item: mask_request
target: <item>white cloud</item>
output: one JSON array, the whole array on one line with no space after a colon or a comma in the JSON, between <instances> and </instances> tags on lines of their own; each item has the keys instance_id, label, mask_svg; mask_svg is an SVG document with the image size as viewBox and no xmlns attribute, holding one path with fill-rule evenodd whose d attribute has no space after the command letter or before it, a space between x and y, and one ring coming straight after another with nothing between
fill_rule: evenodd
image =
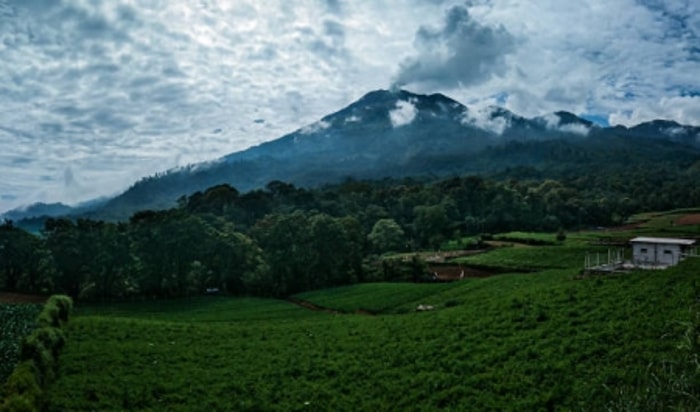
<instances>
[{"instance_id":1,"label":"white cloud","mask_svg":"<svg viewBox=\"0 0 700 412\"><path fill-rule=\"evenodd\" d=\"M326 129L330 127L330 123L326 122L327 121L320 120L302 128L300 131L301 134L310 134L318 132Z\"/></svg>"},{"instance_id":2,"label":"white cloud","mask_svg":"<svg viewBox=\"0 0 700 412\"><path fill-rule=\"evenodd\" d=\"M656 101L650 100L645 102L636 107L625 110L621 110L615 111L610 114L609 121L611 125L619 124L621 125L630 126L654 119L663 119L674 120L681 124L689 125L700 126L700 96L676 96L672 97L663 97Z\"/></svg>"},{"instance_id":3,"label":"white cloud","mask_svg":"<svg viewBox=\"0 0 700 412\"><path fill-rule=\"evenodd\" d=\"M511 123L509 117L499 116L494 116L494 107L490 106L482 107L477 107L473 106L465 110L461 120L462 124L476 127L501 136L505 130L510 127Z\"/></svg>"},{"instance_id":4,"label":"white cloud","mask_svg":"<svg viewBox=\"0 0 700 412\"><path fill-rule=\"evenodd\" d=\"M669 136L676 136L680 135L684 133L684 128L680 127L671 127L664 130L662 131Z\"/></svg>"},{"instance_id":5,"label":"white cloud","mask_svg":"<svg viewBox=\"0 0 700 412\"><path fill-rule=\"evenodd\" d=\"M583 124L577 123L573 123L569 124L561 125L559 128L560 131L565 132L582 135L582 136L586 136L590 132L590 128Z\"/></svg>"},{"instance_id":6,"label":"white cloud","mask_svg":"<svg viewBox=\"0 0 700 412\"><path fill-rule=\"evenodd\" d=\"M413 122L418 112L418 111L414 104L409 101L399 100L396 104L395 109L389 112L389 116L391 123L394 128L407 125Z\"/></svg>"},{"instance_id":7,"label":"white cloud","mask_svg":"<svg viewBox=\"0 0 700 412\"><path fill-rule=\"evenodd\" d=\"M551 130L558 131L586 136L590 132L590 128L584 124L580 123L576 123L562 124L562 120L560 116L555 113L550 113L545 115L540 117L540 118L544 123L547 128Z\"/></svg>"}]
</instances>

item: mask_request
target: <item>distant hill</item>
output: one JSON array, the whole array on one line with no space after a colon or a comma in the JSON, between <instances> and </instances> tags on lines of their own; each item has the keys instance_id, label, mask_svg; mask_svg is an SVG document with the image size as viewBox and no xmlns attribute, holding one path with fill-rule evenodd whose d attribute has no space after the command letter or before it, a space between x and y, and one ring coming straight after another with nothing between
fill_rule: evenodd
<instances>
[{"instance_id":1,"label":"distant hill","mask_svg":"<svg viewBox=\"0 0 700 412\"><path fill-rule=\"evenodd\" d=\"M219 184L229 183L241 192L263 187L270 181L280 180L300 186L313 186L337 182L350 177L361 179L380 179L386 177L440 177L465 174L478 174L543 178L637 166L650 162L669 162L680 168L690 167L700 159L700 128L680 125L674 122L657 120L629 128L620 126L603 128L566 111L529 119L499 107L490 107L480 110L469 108L443 94L421 95L402 90L394 91L379 90L371 92L352 104L315 122L278 139L208 162L141 179L124 193L85 213L87 217L106 219L125 219L138 210L167 208L175 205L179 197Z\"/></svg>"},{"instance_id":2,"label":"distant hill","mask_svg":"<svg viewBox=\"0 0 700 412\"><path fill-rule=\"evenodd\" d=\"M28 206L13 209L0 215L0 222L4 220L8 220L19 223L21 227L32 232L39 232L43 226L44 220L51 217L80 216L93 213L93 211L101 209L110 198L99 198L84 202L71 206L61 203L35 203Z\"/></svg>"},{"instance_id":3,"label":"distant hill","mask_svg":"<svg viewBox=\"0 0 700 412\"><path fill-rule=\"evenodd\" d=\"M73 209L69 206L62 203L52 203L48 204L44 203L36 203L31 205L14 209L6 212L0 215L1 218L16 221L23 219L32 217L45 216L50 217L70 214Z\"/></svg>"}]
</instances>

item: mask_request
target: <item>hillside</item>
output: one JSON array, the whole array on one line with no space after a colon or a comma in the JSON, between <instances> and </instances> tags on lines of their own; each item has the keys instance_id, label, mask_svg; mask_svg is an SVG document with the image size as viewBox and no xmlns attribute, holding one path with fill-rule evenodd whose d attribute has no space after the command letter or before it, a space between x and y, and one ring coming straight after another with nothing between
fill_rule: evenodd
<instances>
[{"instance_id":1,"label":"hillside","mask_svg":"<svg viewBox=\"0 0 700 412\"><path fill-rule=\"evenodd\" d=\"M659 120L628 128L620 126L601 128L568 112L558 112L542 117L527 119L498 107L475 110L441 94L421 95L402 90L395 92L379 90L369 93L353 104L283 137L209 162L174 170L142 179L122 194L102 205L71 213L98 219L124 220L138 210L171 208L180 197L226 182L242 192L264 187L270 181L279 180L305 187L312 187L341 181L350 177L357 179L372 179L412 177L431 178L470 174L516 177L557 178L592 173L618 173L660 164L669 166L665 173L682 174L691 167L700 170L700 129Z\"/></svg>"}]
</instances>

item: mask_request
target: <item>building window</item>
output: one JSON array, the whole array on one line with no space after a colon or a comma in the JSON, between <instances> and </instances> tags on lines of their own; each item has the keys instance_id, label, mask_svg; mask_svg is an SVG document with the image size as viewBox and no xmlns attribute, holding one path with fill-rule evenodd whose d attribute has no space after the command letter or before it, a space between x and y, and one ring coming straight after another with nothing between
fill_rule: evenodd
<instances>
[{"instance_id":1,"label":"building window","mask_svg":"<svg viewBox=\"0 0 700 412\"><path fill-rule=\"evenodd\" d=\"M648 252L647 248L641 248L640 251L640 253L646 253Z\"/></svg>"},{"instance_id":2,"label":"building window","mask_svg":"<svg viewBox=\"0 0 700 412\"><path fill-rule=\"evenodd\" d=\"M667 254L672 254L672 251L668 250L664 250L664 252L662 253Z\"/></svg>"}]
</instances>

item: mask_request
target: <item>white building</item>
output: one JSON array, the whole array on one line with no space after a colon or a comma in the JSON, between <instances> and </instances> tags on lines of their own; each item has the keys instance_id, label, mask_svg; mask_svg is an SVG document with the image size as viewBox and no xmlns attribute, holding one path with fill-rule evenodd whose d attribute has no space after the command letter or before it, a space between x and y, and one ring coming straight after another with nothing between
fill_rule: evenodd
<instances>
[{"instance_id":1,"label":"white building","mask_svg":"<svg viewBox=\"0 0 700 412\"><path fill-rule=\"evenodd\" d=\"M641 237L637 237L630 240L633 252L632 262L635 266L640 267L663 268L675 265L681 261L687 256L696 254L696 250L693 247L696 241L688 239Z\"/></svg>"}]
</instances>

